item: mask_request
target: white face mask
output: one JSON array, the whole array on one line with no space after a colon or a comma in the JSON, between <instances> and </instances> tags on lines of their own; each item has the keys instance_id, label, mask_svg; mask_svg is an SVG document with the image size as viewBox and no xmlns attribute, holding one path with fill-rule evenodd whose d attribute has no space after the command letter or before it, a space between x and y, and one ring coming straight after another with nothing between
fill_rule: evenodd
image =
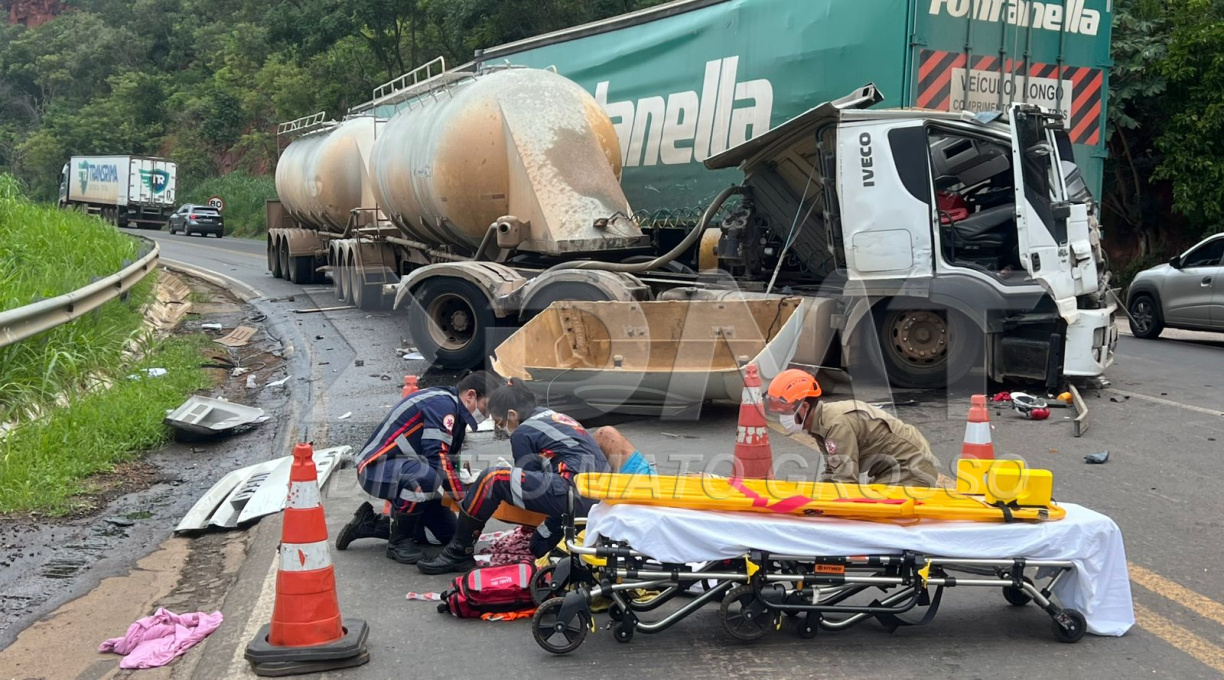
<instances>
[{"instance_id":1,"label":"white face mask","mask_svg":"<svg viewBox=\"0 0 1224 680\"><path fill-rule=\"evenodd\" d=\"M479 410L479 408L475 408L471 413L473 418L478 425L484 422L488 417Z\"/></svg>"},{"instance_id":2,"label":"white face mask","mask_svg":"<svg viewBox=\"0 0 1224 680\"><path fill-rule=\"evenodd\" d=\"M787 435L791 435L803 431L803 423L798 421L797 414L790 414L784 413L779 415L779 422L785 430Z\"/></svg>"}]
</instances>

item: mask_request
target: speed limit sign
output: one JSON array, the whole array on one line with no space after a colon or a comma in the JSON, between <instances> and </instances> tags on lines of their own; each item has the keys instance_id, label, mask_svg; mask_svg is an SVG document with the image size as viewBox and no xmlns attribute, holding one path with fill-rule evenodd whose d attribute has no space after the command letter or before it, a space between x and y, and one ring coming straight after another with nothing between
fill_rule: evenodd
<instances>
[{"instance_id":1,"label":"speed limit sign","mask_svg":"<svg viewBox=\"0 0 1224 680\"><path fill-rule=\"evenodd\" d=\"M225 204L222 198L218 196L213 196L208 200L207 205L212 208L213 208L219 212L223 212Z\"/></svg>"}]
</instances>

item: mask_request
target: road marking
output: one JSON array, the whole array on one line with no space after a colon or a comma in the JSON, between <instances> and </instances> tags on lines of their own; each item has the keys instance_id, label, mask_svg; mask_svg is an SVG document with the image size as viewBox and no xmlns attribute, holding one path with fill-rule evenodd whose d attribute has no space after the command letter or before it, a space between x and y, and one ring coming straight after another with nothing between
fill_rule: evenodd
<instances>
[{"instance_id":1,"label":"road marking","mask_svg":"<svg viewBox=\"0 0 1224 680\"><path fill-rule=\"evenodd\" d=\"M1108 391L1124 396L1152 402L1159 404L1183 409L1214 416L1223 416L1224 412L1217 409L1211 409L1182 403L1162 398L1120 390L1113 388L1109 388Z\"/></svg>"},{"instance_id":2,"label":"road marking","mask_svg":"<svg viewBox=\"0 0 1224 680\"><path fill-rule=\"evenodd\" d=\"M273 611L275 598L275 585L279 560L279 554L274 554L270 564L259 594L244 627L244 631L241 639L253 640L264 622L270 622ZM238 645L235 649L225 676L227 678L256 678L245 658L246 645Z\"/></svg>"},{"instance_id":3,"label":"road marking","mask_svg":"<svg viewBox=\"0 0 1224 680\"><path fill-rule=\"evenodd\" d=\"M230 249L192 243L190 244L182 244L186 247L207 249L228 254L232 254L255 259L266 260L267 256L266 253L262 254L258 254L240 250ZM163 243L177 243L177 241L160 241Z\"/></svg>"},{"instance_id":4,"label":"road marking","mask_svg":"<svg viewBox=\"0 0 1224 680\"><path fill-rule=\"evenodd\" d=\"M1224 650L1186 628L1175 624L1138 603L1133 603L1136 619L1140 626L1174 647L1220 673L1224 673Z\"/></svg>"},{"instance_id":5,"label":"road marking","mask_svg":"<svg viewBox=\"0 0 1224 680\"><path fill-rule=\"evenodd\" d=\"M1201 616L1224 626L1224 605L1136 564L1128 562L1129 575L1131 580L1150 591L1172 601Z\"/></svg>"},{"instance_id":6,"label":"road marking","mask_svg":"<svg viewBox=\"0 0 1224 680\"><path fill-rule=\"evenodd\" d=\"M263 293L245 283L226 275L194 265L162 257L158 261L169 268L180 270L189 275L193 275L206 280L220 287L229 289L246 302L256 299L265 297Z\"/></svg>"}]
</instances>

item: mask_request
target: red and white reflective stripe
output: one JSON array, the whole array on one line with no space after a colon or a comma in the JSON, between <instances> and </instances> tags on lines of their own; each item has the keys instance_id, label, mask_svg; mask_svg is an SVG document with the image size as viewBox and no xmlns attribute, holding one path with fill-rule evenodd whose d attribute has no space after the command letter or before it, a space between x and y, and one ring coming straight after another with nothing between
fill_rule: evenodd
<instances>
[{"instance_id":1,"label":"red and white reflective stripe","mask_svg":"<svg viewBox=\"0 0 1224 680\"><path fill-rule=\"evenodd\" d=\"M758 404L762 403L762 396L759 387L753 387L745 386L742 394L741 403L744 404Z\"/></svg>"},{"instance_id":2,"label":"red and white reflective stripe","mask_svg":"<svg viewBox=\"0 0 1224 680\"><path fill-rule=\"evenodd\" d=\"M327 540L313 543L304 544L282 543L279 548L280 556L280 570L284 572L295 572L314 571L332 566Z\"/></svg>"},{"instance_id":3,"label":"red and white reflective stripe","mask_svg":"<svg viewBox=\"0 0 1224 680\"><path fill-rule=\"evenodd\" d=\"M768 428L764 427L751 427L739 426L737 429L737 442L743 444L757 444L767 436Z\"/></svg>"},{"instance_id":4,"label":"red and white reflective stripe","mask_svg":"<svg viewBox=\"0 0 1224 680\"><path fill-rule=\"evenodd\" d=\"M321 498L317 482L313 481L309 482L290 482L286 507L292 509L312 509L321 505Z\"/></svg>"},{"instance_id":5,"label":"red and white reflective stripe","mask_svg":"<svg viewBox=\"0 0 1224 680\"><path fill-rule=\"evenodd\" d=\"M991 444L990 424L985 422L977 423L973 422L969 422L966 427L964 443L969 444Z\"/></svg>"}]
</instances>

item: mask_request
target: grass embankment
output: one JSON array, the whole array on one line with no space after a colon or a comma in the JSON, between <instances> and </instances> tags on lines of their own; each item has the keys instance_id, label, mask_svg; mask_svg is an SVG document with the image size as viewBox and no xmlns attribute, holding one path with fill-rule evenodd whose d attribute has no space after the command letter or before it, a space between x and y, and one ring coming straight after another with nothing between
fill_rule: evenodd
<instances>
[{"instance_id":1,"label":"grass embankment","mask_svg":"<svg viewBox=\"0 0 1224 680\"><path fill-rule=\"evenodd\" d=\"M155 339L143 330L141 307L152 297L153 277L147 277L124 300L114 299L86 316L0 350L0 422L17 426L0 437L0 512L24 511L67 512L74 508L73 495L91 491L86 476L111 470L116 463L135 458L142 450L160 443L168 434L161 422L166 408L176 406L186 395L208 384L200 368L201 338ZM12 308L72 291L97 278L112 274L138 257L136 242L97 219L27 202L10 176L0 176L0 309ZM128 374L143 374L144 367L168 368L166 377L129 381ZM130 360L132 347L142 359Z\"/></svg>"},{"instance_id":2,"label":"grass embankment","mask_svg":"<svg viewBox=\"0 0 1224 680\"><path fill-rule=\"evenodd\" d=\"M220 196L225 202L224 217L227 235L251 238L262 237L266 232L265 201L276 197L274 178L269 176L253 176L243 172L235 172L222 176L208 179L193 186L181 199L182 203L205 204L212 196Z\"/></svg>"}]
</instances>

